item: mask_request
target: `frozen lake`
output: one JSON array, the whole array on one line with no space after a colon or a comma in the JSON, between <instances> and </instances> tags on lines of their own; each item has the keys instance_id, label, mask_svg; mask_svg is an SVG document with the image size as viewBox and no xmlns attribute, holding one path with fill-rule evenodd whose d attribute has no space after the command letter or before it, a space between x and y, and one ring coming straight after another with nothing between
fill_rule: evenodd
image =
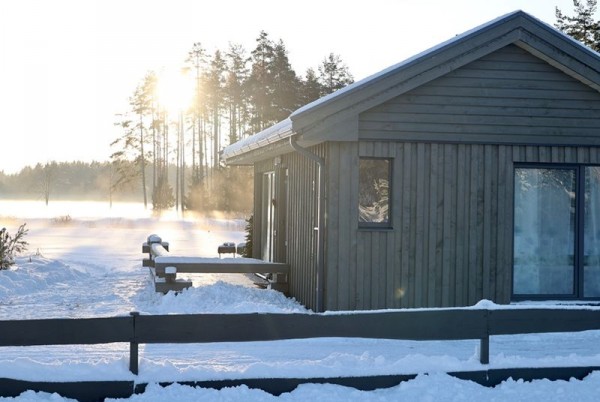
<instances>
[{"instance_id":1,"label":"frozen lake","mask_svg":"<svg viewBox=\"0 0 600 402\"><path fill-rule=\"evenodd\" d=\"M30 244L29 250L33 252L39 251L45 256L51 258L76 256L84 258L87 247L101 248L94 253L96 258L100 258L103 252L110 253L113 260L117 253L141 259L141 245L151 233L155 233L171 243L173 251L182 254L216 257L218 245L226 241L243 242L245 224L244 217L233 218L215 214L209 217L193 213L171 210L156 214L150 208L145 209L142 203L114 203L111 208L108 202L82 201L52 201L46 206L43 201L27 200L0 200L0 223L12 232L22 223L26 223L30 231L27 238ZM133 243L140 246L132 247Z\"/></svg>"},{"instance_id":2,"label":"frozen lake","mask_svg":"<svg viewBox=\"0 0 600 402\"><path fill-rule=\"evenodd\" d=\"M146 209L142 202L115 202L111 205L106 201L51 201L46 206L43 200L0 199L0 217L26 218L31 219L47 219L56 220L68 216L73 219L82 220L114 219L121 218L131 220L155 218L162 220L200 220L204 217L190 211L183 212L172 209L157 213L152 210L151 202ZM221 213L213 213L212 216L216 218L223 217ZM242 219L247 217L237 217Z\"/></svg>"}]
</instances>

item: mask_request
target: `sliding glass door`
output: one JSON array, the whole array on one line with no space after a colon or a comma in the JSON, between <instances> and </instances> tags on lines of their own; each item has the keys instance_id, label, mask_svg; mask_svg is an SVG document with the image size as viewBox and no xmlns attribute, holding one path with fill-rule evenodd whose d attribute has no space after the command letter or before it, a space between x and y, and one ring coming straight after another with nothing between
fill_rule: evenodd
<instances>
[{"instance_id":1,"label":"sliding glass door","mask_svg":"<svg viewBox=\"0 0 600 402\"><path fill-rule=\"evenodd\" d=\"M600 167L595 166L593 167L585 167L585 178L584 182L585 188L584 218L583 261L583 297L600 298Z\"/></svg>"},{"instance_id":2,"label":"sliding glass door","mask_svg":"<svg viewBox=\"0 0 600 402\"><path fill-rule=\"evenodd\" d=\"M546 169L518 168L515 172L514 280L514 295L571 295L574 290L575 217L575 171L570 169Z\"/></svg>"},{"instance_id":3,"label":"sliding glass door","mask_svg":"<svg viewBox=\"0 0 600 402\"><path fill-rule=\"evenodd\" d=\"M515 168L513 290L513 297L518 298L600 298L600 167L590 166L524 166Z\"/></svg>"}]
</instances>

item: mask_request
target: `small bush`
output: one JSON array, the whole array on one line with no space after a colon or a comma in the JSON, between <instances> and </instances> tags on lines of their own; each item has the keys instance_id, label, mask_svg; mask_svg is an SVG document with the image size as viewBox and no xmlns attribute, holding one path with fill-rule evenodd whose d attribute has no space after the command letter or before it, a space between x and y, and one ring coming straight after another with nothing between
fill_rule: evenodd
<instances>
[{"instance_id":1,"label":"small bush","mask_svg":"<svg viewBox=\"0 0 600 402\"><path fill-rule=\"evenodd\" d=\"M18 229L14 237L10 235L5 227L0 230L0 270L8 269L12 265L14 264L14 259L16 255L25 251L28 245L27 241L24 239L29 230L25 228L26 224L22 224Z\"/></svg>"},{"instance_id":2,"label":"small bush","mask_svg":"<svg viewBox=\"0 0 600 402\"><path fill-rule=\"evenodd\" d=\"M251 216L246 220L245 232L246 232L245 240L246 240L244 253L243 256L248 258L252 258L253 256L253 215L249 215Z\"/></svg>"},{"instance_id":3,"label":"small bush","mask_svg":"<svg viewBox=\"0 0 600 402\"><path fill-rule=\"evenodd\" d=\"M64 216L60 216L53 218L52 222L55 224L60 225L67 225L71 223L72 221L72 219L70 215L62 215Z\"/></svg>"}]
</instances>

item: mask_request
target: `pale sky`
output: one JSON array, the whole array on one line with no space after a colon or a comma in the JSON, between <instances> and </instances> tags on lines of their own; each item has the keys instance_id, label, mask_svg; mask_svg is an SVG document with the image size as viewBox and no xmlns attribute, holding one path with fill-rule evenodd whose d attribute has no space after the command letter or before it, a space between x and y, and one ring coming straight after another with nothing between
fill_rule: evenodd
<instances>
[{"instance_id":1,"label":"pale sky","mask_svg":"<svg viewBox=\"0 0 600 402\"><path fill-rule=\"evenodd\" d=\"M260 31L265 30L273 40L282 39L287 47L292 67L301 76L308 67L315 67L331 52L341 55L357 81L499 16L520 9L552 25L555 21L554 6L571 15L573 7L572 0L306 0L298 1L266 0L0 0L0 171L13 174L24 166L51 161L106 161L111 153L109 145L120 133L114 126L115 114L128 111L127 100L147 72L181 65L194 42L201 42L211 55L217 49L226 49L229 42L241 44L250 52Z\"/></svg>"}]
</instances>

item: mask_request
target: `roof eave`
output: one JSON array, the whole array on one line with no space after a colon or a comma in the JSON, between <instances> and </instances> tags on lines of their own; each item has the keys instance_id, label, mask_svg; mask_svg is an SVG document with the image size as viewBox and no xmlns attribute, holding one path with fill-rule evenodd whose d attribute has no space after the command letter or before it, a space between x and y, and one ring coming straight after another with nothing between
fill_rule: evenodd
<instances>
[{"instance_id":1,"label":"roof eave","mask_svg":"<svg viewBox=\"0 0 600 402\"><path fill-rule=\"evenodd\" d=\"M225 148L222 153L221 158L227 164L233 164L237 165L250 164L247 160L255 160L254 155L263 154L260 150L265 147L274 148L280 147L282 143L287 143L287 139L294 134L291 120L288 118L258 133L237 142Z\"/></svg>"}]
</instances>

